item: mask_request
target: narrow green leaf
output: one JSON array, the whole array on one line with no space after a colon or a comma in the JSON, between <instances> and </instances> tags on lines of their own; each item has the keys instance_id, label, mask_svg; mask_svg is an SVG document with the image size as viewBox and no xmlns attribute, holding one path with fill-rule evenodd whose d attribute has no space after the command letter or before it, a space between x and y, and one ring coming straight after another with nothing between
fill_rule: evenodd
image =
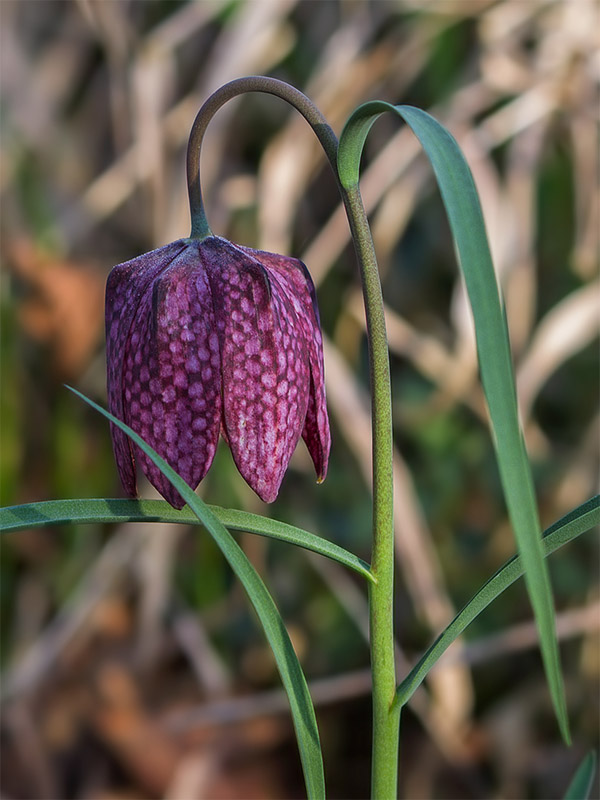
<instances>
[{"instance_id":1,"label":"narrow green leaf","mask_svg":"<svg viewBox=\"0 0 600 800\"><path fill-rule=\"evenodd\" d=\"M569 742L568 720L555 626L555 619L549 575L544 559L532 475L519 423L514 377L506 321L490 253L477 191L469 168L460 149L450 133L428 114L416 108L374 102L363 105L352 114L341 135L338 154L338 167L341 181L347 190L358 183L360 157L365 139L372 125L382 113L390 111L402 117L415 133L432 164L449 220L474 319L481 380L488 405L492 432L504 494L518 547L523 561L526 583L540 637L541 652L552 698L563 737Z\"/></svg>"},{"instance_id":2,"label":"narrow green leaf","mask_svg":"<svg viewBox=\"0 0 600 800\"><path fill-rule=\"evenodd\" d=\"M216 512L224 525L230 529L245 531L258 534L297 545L313 551L334 560L343 565L352 569L360 574L371 582L375 580L368 563L346 550L328 540L291 525L269 518L239 510L219 508Z\"/></svg>"},{"instance_id":3,"label":"narrow green leaf","mask_svg":"<svg viewBox=\"0 0 600 800\"><path fill-rule=\"evenodd\" d=\"M564 800L586 800L589 798L596 770L596 754L592 750L583 760L576 772L570 784L564 797Z\"/></svg>"},{"instance_id":4,"label":"narrow green leaf","mask_svg":"<svg viewBox=\"0 0 600 800\"><path fill-rule=\"evenodd\" d=\"M482 587L463 608L428 649L398 687L395 702L404 705L410 698L422 682L430 670L448 648L464 631L471 622L494 600L523 574L523 562L521 556L514 556L501 567ZM544 555L548 556L562 546L600 523L600 495L596 495L560 519L544 532L542 543Z\"/></svg>"},{"instance_id":5,"label":"narrow green leaf","mask_svg":"<svg viewBox=\"0 0 600 800\"><path fill-rule=\"evenodd\" d=\"M323 764L318 731L314 709L306 681L285 626L271 596L262 580L239 545L216 516L175 471L134 431L100 406L75 389L68 387L79 397L126 433L146 454L174 486L215 541L244 587L256 611L274 655L281 678L289 700L303 768L308 798L325 798Z\"/></svg>"},{"instance_id":6,"label":"narrow green leaf","mask_svg":"<svg viewBox=\"0 0 600 800\"><path fill-rule=\"evenodd\" d=\"M97 499L76 499L44 501L10 507L0 508L0 533L7 533L33 527L74 523L120 523L129 521L166 522L185 524L198 524L198 518L188 507L178 511L163 500L142 500L101 498ZM264 536L305 548L336 561L341 564L352 569L372 582L374 578L367 563L350 552L323 538L297 527L252 513L208 505L211 512L230 530L243 531Z\"/></svg>"}]
</instances>

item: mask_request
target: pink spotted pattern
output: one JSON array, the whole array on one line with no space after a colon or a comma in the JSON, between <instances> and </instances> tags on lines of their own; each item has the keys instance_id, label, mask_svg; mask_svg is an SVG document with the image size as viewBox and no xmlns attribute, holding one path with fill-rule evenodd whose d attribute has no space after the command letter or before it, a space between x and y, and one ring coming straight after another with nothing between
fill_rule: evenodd
<instances>
[{"instance_id":1,"label":"pink spotted pattern","mask_svg":"<svg viewBox=\"0 0 600 800\"><path fill-rule=\"evenodd\" d=\"M215 236L199 241L182 240L114 268L107 285L107 348L109 409L143 437L194 489L211 466L220 431L228 443L239 472L264 501L274 501L298 439L303 435L321 481L326 473L330 442L324 390L322 344L314 288L305 266L298 260L237 246ZM124 491L135 497L136 489L134 456L153 485L174 507L183 507L183 499L143 453L113 427L113 444Z\"/></svg>"},{"instance_id":2,"label":"pink spotted pattern","mask_svg":"<svg viewBox=\"0 0 600 800\"><path fill-rule=\"evenodd\" d=\"M319 314L314 284L304 263L300 260L266 252L242 248L246 252L259 260L268 269L272 279L278 281L287 295L295 311L307 350L310 370L310 389L308 407L302 435L314 463L318 481L322 482L326 476L331 443L330 431L326 403L323 356L323 346Z\"/></svg>"},{"instance_id":3,"label":"pink spotted pattern","mask_svg":"<svg viewBox=\"0 0 600 800\"><path fill-rule=\"evenodd\" d=\"M155 281L138 308L126 352L123 378L125 421L167 461L190 486L196 487L211 465L218 440L221 415L220 369L219 346L215 326L211 296L206 274L197 270L197 254L188 246ZM135 456L150 481L173 506L182 507L184 501L158 469L135 445Z\"/></svg>"},{"instance_id":4,"label":"pink spotted pattern","mask_svg":"<svg viewBox=\"0 0 600 800\"><path fill-rule=\"evenodd\" d=\"M125 418L123 399L123 363L126 345L138 306L152 282L185 248L183 241L177 241L142 256L120 264L112 269L107 282L105 304L107 378L108 407L110 412L124 422ZM124 490L130 496L136 496L136 484L135 468L130 440L118 427L111 425L111 430L114 455Z\"/></svg>"},{"instance_id":5,"label":"pink spotted pattern","mask_svg":"<svg viewBox=\"0 0 600 800\"><path fill-rule=\"evenodd\" d=\"M224 411L224 427L234 460L241 474L263 500L270 502L276 498L283 476L301 433L307 410L309 387L308 355L303 337L298 336L298 319L287 294L274 284L262 264L246 252L222 240L214 239L205 243L204 254L215 253L214 267L209 270L218 315L217 324L221 343ZM226 259L220 258L224 246L228 250Z\"/></svg>"}]
</instances>

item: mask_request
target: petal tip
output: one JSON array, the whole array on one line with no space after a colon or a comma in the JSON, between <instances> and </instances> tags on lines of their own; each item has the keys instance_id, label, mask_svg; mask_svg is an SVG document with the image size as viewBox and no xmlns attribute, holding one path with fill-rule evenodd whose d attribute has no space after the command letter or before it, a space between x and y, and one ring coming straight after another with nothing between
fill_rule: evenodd
<instances>
[{"instance_id":1,"label":"petal tip","mask_svg":"<svg viewBox=\"0 0 600 800\"><path fill-rule=\"evenodd\" d=\"M260 489L256 487L249 484L251 487L262 501L268 504L272 503L277 499L280 486L274 489L270 487L264 489Z\"/></svg>"}]
</instances>

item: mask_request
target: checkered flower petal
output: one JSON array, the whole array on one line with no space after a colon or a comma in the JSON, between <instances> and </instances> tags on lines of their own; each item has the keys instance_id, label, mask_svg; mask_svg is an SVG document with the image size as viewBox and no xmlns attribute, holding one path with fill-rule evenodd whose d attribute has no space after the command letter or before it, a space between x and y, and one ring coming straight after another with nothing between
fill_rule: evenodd
<instances>
[{"instance_id":1,"label":"checkered flower petal","mask_svg":"<svg viewBox=\"0 0 600 800\"><path fill-rule=\"evenodd\" d=\"M177 241L146 254L115 266L108 277L105 296L106 347L108 408L111 413L124 422L123 363L126 345L129 339L135 315L141 300L154 279L185 249L185 242ZM132 449L129 438L118 428L111 424L111 432L115 459L124 490L130 496L136 496L137 486Z\"/></svg>"},{"instance_id":2,"label":"checkered flower petal","mask_svg":"<svg viewBox=\"0 0 600 800\"><path fill-rule=\"evenodd\" d=\"M190 486L196 487L211 465L218 441L221 416L221 390L219 345L215 327L211 293L206 274L198 269L197 252L189 246L155 279L139 305L125 355L123 382L126 422L171 465ZM174 507L182 508L184 501L158 469L138 447L133 446L135 457L152 484Z\"/></svg>"},{"instance_id":3,"label":"checkered flower petal","mask_svg":"<svg viewBox=\"0 0 600 800\"><path fill-rule=\"evenodd\" d=\"M208 270L211 277L221 347L224 413L223 424L234 460L242 476L263 500L270 502L275 499L288 464L302 431L307 411L310 381L308 350L293 303L280 283L251 251L237 247L223 240L205 240L204 254L212 250L211 265ZM222 257L226 248L227 258Z\"/></svg>"},{"instance_id":4,"label":"checkered flower petal","mask_svg":"<svg viewBox=\"0 0 600 800\"><path fill-rule=\"evenodd\" d=\"M257 494L268 503L275 499L298 439L303 435L321 481L326 474L330 440L324 392L322 343L314 286L301 261L234 245L213 235L202 240L181 240L115 267L109 276L106 295L107 361L109 409L142 436L195 490L211 465L221 431L240 472ZM173 506L181 508L184 500L144 454L113 426L112 431L116 461L125 492L136 496L135 464L136 460L150 481Z\"/></svg>"},{"instance_id":5,"label":"checkered flower petal","mask_svg":"<svg viewBox=\"0 0 600 800\"><path fill-rule=\"evenodd\" d=\"M308 354L310 373L310 385L308 407L302 434L314 464L318 481L322 482L326 478L331 441L329 423L326 405L322 336L315 288L308 270L301 260L246 248L240 248L261 261L271 276L279 281L295 311Z\"/></svg>"}]
</instances>

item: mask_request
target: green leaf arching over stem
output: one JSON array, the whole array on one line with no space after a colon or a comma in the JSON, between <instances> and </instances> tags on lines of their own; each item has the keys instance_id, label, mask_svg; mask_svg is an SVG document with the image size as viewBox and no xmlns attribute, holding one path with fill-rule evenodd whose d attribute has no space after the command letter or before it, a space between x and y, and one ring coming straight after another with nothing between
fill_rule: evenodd
<instances>
[{"instance_id":1,"label":"green leaf arching over stem","mask_svg":"<svg viewBox=\"0 0 600 800\"><path fill-rule=\"evenodd\" d=\"M470 170L456 142L446 129L424 111L408 106L394 106L384 102L372 102L362 106L351 115L341 136L338 153L338 166L341 183L350 192L358 185L360 156L368 131L382 113L391 112L403 118L415 133L432 164L449 220L474 319L481 379L489 410L493 437L505 499L523 564L526 582L540 636L542 655L550 690L563 738L569 742L569 733L563 682L558 652L551 587L541 541L541 534L530 467L519 422L515 386L506 321L491 257L478 195Z\"/></svg>"}]
</instances>

